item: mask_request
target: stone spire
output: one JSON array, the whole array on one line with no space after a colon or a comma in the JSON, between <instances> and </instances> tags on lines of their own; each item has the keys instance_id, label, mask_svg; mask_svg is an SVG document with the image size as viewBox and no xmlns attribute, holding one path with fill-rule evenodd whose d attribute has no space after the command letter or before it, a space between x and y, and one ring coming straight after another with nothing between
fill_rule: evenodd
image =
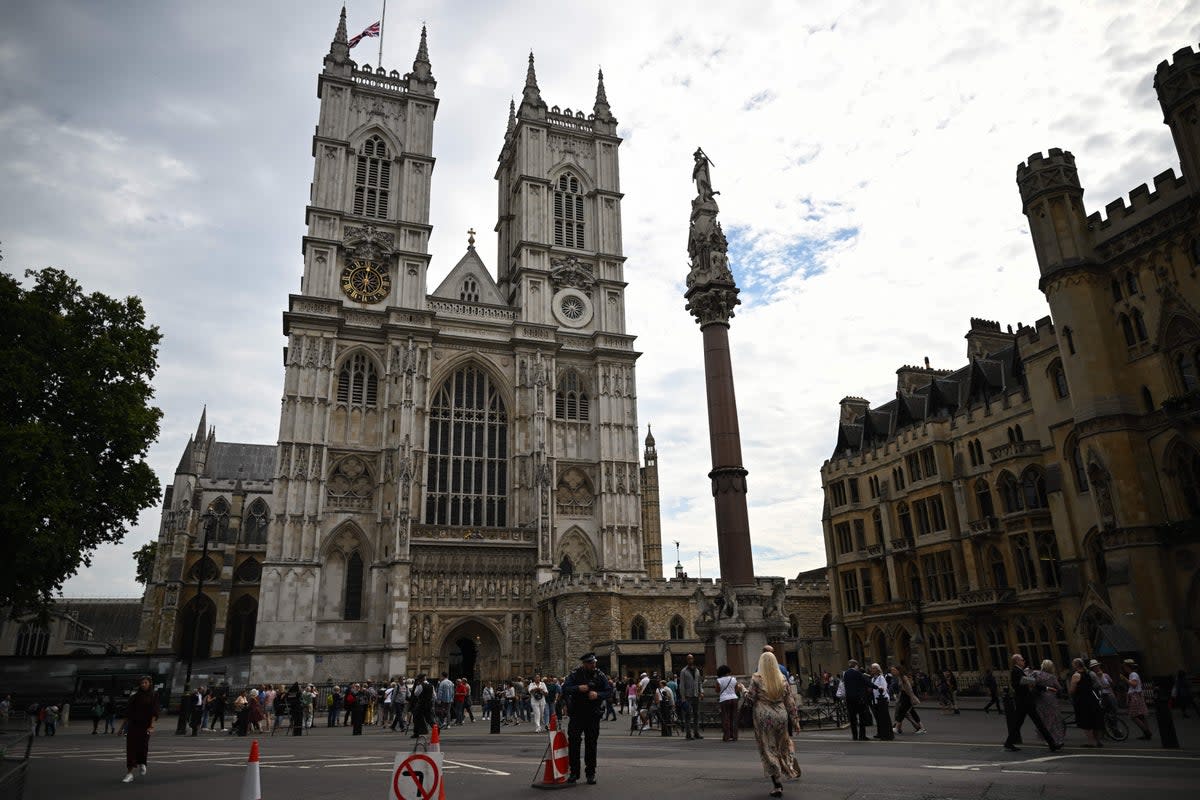
<instances>
[{"instance_id":1,"label":"stone spire","mask_svg":"<svg viewBox=\"0 0 1200 800\"><path fill-rule=\"evenodd\" d=\"M418 50L412 66L412 70L407 76L410 92L421 94L433 95L436 85L436 81L432 73L427 43L427 31L424 24L421 29Z\"/></svg>"},{"instance_id":2,"label":"stone spire","mask_svg":"<svg viewBox=\"0 0 1200 800\"><path fill-rule=\"evenodd\" d=\"M647 435L645 439L645 446L648 450L655 448L655 440L653 436L651 427L648 423L648 431Z\"/></svg>"},{"instance_id":3,"label":"stone spire","mask_svg":"<svg viewBox=\"0 0 1200 800\"><path fill-rule=\"evenodd\" d=\"M515 100L510 98L510 105L507 123L506 134L511 134L514 132L516 124L516 113Z\"/></svg>"},{"instance_id":4,"label":"stone spire","mask_svg":"<svg viewBox=\"0 0 1200 800\"><path fill-rule=\"evenodd\" d=\"M534 54L530 50L525 85L523 91L523 98L519 111L520 117L544 118L547 109L547 105L541 96L537 81L534 60Z\"/></svg>"},{"instance_id":5,"label":"stone spire","mask_svg":"<svg viewBox=\"0 0 1200 800\"><path fill-rule=\"evenodd\" d=\"M194 439L197 442L201 442L205 440L207 436L206 405L203 408L202 413Z\"/></svg>"},{"instance_id":6,"label":"stone spire","mask_svg":"<svg viewBox=\"0 0 1200 800\"><path fill-rule=\"evenodd\" d=\"M340 13L339 22L329 52L325 59L326 67L346 65L349 61L349 48L346 21L346 9L344 3Z\"/></svg>"},{"instance_id":7,"label":"stone spire","mask_svg":"<svg viewBox=\"0 0 1200 800\"><path fill-rule=\"evenodd\" d=\"M604 83L604 78L602 69L598 71L598 81L594 111L595 119L605 122L614 122L610 107L608 103Z\"/></svg>"}]
</instances>

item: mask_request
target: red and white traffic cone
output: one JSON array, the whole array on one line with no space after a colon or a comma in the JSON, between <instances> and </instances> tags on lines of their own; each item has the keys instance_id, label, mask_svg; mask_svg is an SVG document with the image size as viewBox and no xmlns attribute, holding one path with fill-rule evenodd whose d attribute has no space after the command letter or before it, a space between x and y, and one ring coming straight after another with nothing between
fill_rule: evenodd
<instances>
[{"instance_id":1,"label":"red and white traffic cone","mask_svg":"<svg viewBox=\"0 0 1200 800\"><path fill-rule=\"evenodd\" d=\"M243 780L240 800L261 800L262 796L261 790L258 741L254 739L252 743Z\"/></svg>"},{"instance_id":2,"label":"red and white traffic cone","mask_svg":"<svg viewBox=\"0 0 1200 800\"><path fill-rule=\"evenodd\" d=\"M532 788L547 789L563 788L569 785L566 781L569 763L567 739L564 732L558 729L556 716L552 714L548 730L550 740L544 764L544 774L541 782L532 784Z\"/></svg>"},{"instance_id":3,"label":"red and white traffic cone","mask_svg":"<svg viewBox=\"0 0 1200 800\"><path fill-rule=\"evenodd\" d=\"M440 741L440 733L439 726L435 723L432 728L431 736L427 750L429 752L442 752ZM438 800L446 800L444 788L444 771L443 777L439 784Z\"/></svg>"}]
</instances>

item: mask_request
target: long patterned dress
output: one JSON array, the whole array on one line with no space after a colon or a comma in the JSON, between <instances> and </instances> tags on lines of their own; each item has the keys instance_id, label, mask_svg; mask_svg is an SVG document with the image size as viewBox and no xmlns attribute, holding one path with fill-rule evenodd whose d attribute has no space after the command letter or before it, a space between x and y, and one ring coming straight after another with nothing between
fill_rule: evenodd
<instances>
[{"instance_id":1,"label":"long patterned dress","mask_svg":"<svg viewBox=\"0 0 1200 800\"><path fill-rule=\"evenodd\" d=\"M1060 713L1060 699L1063 689L1057 677L1050 673L1038 670L1033 673L1036 680L1035 688L1036 692L1035 708L1046 729L1050 734L1054 744L1060 746L1065 742L1066 727Z\"/></svg>"},{"instance_id":2,"label":"long patterned dress","mask_svg":"<svg viewBox=\"0 0 1200 800\"><path fill-rule=\"evenodd\" d=\"M756 741L765 773L769 777L780 780L800 777L801 771L794 754L794 745L789 734L789 717L799 731L798 711L791 690L785 686L783 698L774 701L767 697L760 678L757 672L752 678L747 694L748 701L754 703L753 722Z\"/></svg>"}]
</instances>

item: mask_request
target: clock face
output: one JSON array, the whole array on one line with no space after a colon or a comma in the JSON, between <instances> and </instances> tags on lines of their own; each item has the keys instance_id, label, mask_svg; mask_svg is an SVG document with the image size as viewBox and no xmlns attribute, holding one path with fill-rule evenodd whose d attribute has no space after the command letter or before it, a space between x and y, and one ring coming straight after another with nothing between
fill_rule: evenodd
<instances>
[{"instance_id":1,"label":"clock face","mask_svg":"<svg viewBox=\"0 0 1200 800\"><path fill-rule=\"evenodd\" d=\"M373 261L354 259L344 268L341 275L342 290L352 300L363 303L377 303L385 299L390 291L390 277L385 267Z\"/></svg>"}]
</instances>

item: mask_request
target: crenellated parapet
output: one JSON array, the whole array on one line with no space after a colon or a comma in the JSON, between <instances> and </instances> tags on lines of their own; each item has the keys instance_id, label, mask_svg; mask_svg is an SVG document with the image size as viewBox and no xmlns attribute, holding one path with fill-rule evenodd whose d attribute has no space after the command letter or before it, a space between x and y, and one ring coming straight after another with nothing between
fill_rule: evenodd
<instances>
[{"instance_id":1,"label":"crenellated parapet","mask_svg":"<svg viewBox=\"0 0 1200 800\"><path fill-rule=\"evenodd\" d=\"M1078 176L1073 154L1060 148L1052 148L1044 155L1039 152L1031 154L1026 162L1019 164L1017 168L1017 181L1023 203L1027 214L1031 203L1048 194L1057 193L1075 194L1081 197L1083 192Z\"/></svg>"},{"instance_id":2,"label":"crenellated parapet","mask_svg":"<svg viewBox=\"0 0 1200 800\"><path fill-rule=\"evenodd\" d=\"M1072 268L1091 263L1093 256L1092 236L1085 219L1083 193L1073 155L1059 148L1052 148L1045 154L1035 153L1017 167L1016 177L1022 200L1022 210L1027 216L1040 270L1044 276L1059 270Z\"/></svg>"},{"instance_id":3,"label":"crenellated parapet","mask_svg":"<svg viewBox=\"0 0 1200 800\"><path fill-rule=\"evenodd\" d=\"M1164 211L1167 208L1190 197L1189 187L1184 178L1176 175L1173 169L1169 169L1155 176L1153 192L1144 182L1129 193L1129 202L1127 206L1123 197L1106 204L1104 213L1094 212L1086 218L1090 229L1095 232L1097 247L1101 247Z\"/></svg>"}]
</instances>

